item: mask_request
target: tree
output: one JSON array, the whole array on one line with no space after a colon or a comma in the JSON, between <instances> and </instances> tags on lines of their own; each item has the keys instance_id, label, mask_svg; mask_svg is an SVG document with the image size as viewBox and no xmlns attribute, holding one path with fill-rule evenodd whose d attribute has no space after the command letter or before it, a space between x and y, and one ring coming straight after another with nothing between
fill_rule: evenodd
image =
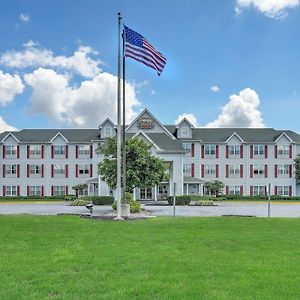
<instances>
[{"instance_id":1,"label":"tree","mask_svg":"<svg viewBox=\"0 0 300 300\"><path fill-rule=\"evenodd\" d=\"M215 194L217 198L219 195L222 188L223 190L224 185L223 182L219 181L220 180L216 180L212 182L206 182L204 185L209 191L211 194Z\"/></svg>"},{"instance_id":2,"label":"tree","mask_svg":"<svg viewBox=\"0 0 300 300\"><path fill-rule=\"evenodd\" d=\"M300 157L299 153L295 159L294 158L295 173L295 177L297 182L300 182Z\"/></svg>"},{"instance_id":3,"label":"tree","mask_svg":"<svg viewBox=\"0 0 300 300\"><path fill-rule=\"evenodd\" d=\"M79 197L83 195L84 190L86 190L88 186L86 185L88 184L80 184L73 186L72 189L75 190L76 193Z\"/></svg>"},{"instance_id":4,"label":"tree","mask_svg":"<svg viewBox=\"0 0 300 300\"><path fill-rule=\"evenodd\" d=\"M169 165L161 159L151 154L151 147L153 146L138 138L134 138L126 141L126 191L131 192L136 187L142 188L151 187L158 184L165 179L169 179L167 172ZM115 189L117 184L117 147L115 139L108 139L102 150L104 157L103 161L98 165L98 171L102 178L111 188Z\"/></svg>"}]
</instances>

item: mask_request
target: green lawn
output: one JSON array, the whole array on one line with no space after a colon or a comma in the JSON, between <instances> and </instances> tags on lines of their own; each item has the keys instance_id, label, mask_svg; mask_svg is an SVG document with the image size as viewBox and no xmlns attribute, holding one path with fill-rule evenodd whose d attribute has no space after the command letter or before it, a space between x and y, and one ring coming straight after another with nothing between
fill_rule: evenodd
<instances>
[{"instance_id":1,"label":"green lawn","mask_svg":"<svg viewBox=\"0 0 300 300\"><path fill-rule=\"evenodd\" d=\"M117 222L101 221L62 216L48 217L17 216L0 216L0 299L154 299L300 299L300 219L220 218L160 218L143 221Z\"/></svg>"}]
</instances>

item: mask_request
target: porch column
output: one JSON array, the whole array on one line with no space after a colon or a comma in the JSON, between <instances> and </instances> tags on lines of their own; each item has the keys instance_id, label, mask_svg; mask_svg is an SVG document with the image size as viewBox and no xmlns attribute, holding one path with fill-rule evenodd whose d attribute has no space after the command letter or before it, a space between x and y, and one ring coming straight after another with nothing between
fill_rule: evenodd
<instances>
[{"instance_id":1,"label":"porch column","mask_svg":"<svg viewBox=\"0 0 300 300\"><path fill-rule=\"evenodd\" d=\"M133 191L133 199L136 200L136 188L134 188Z\"/></svg>"},{"instance_id":2,"label":"porch column","mask_svg":"<svg viewBox=\"0 0 300 300\"><path fill-rule=\"evenodd\" d=\"M154 200L157 201L157 185L155 185L154 188Z\"/></svg>"},{"instance_id":3,"label":"porch column","mask_svg":"<svg viewBox=\"0 0 300 300\"><path fill-rule=\"evenodd\" d=\"M100 175L98 175L98 196L102 195L100 193Z\"/></svg>"},{"instance_id":4,"label":"porch column","mask_svg":"<svg viewBox=\"0 0 300 300\"><path fill-rule=\"evenodd\" d=\"M186 194L189 195L189 184L187 183L186 182L187 190Z\"/></svg>"},{"instance_id":5,"label":"porch column","mask_svg":"<svg viewBox=\"0 0 300 300\"><path fill-rule=\"evenodd\" d=\"M198 194L201 195L201 184L199 182L198 187Z\"/></svg>"}]
</instances>

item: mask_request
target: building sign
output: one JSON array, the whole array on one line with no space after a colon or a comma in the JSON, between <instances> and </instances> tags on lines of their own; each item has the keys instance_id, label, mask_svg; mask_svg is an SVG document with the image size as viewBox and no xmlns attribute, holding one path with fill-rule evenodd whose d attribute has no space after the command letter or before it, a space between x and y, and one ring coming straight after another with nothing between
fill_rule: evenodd
<instances>
[{"instance_id":1,"label":"building sign","mask_svg":"<svg viewBox=\"0 0 300 300\"><path fill-rule=\"evenodd\" d=\"M151 118L141 118L138 122L138 128L143 129L152 129L154 126L154 120Z\"/></svg>"}]
</instances>

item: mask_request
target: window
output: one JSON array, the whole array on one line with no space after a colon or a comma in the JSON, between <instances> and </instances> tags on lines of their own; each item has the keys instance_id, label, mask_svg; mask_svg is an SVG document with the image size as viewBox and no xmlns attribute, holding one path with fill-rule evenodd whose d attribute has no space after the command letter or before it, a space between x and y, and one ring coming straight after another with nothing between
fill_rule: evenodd
<instances>
[{"instance_id":1,"label":"window","mask_svg":"<svg viewBox=\"0 0 300 300\"><path fill-rule=\"evenodd\" d=\"M289 196L289 186L277 186L277 195L288 196Z\"/></svg>"},{"instance_id":2,"label":"window","mask_svg":"<svg viewBox=\"0 0 300 300\"><path fill-rule=\"evenodd\" d=\"M288 175L289 173L289 165L287 164L280 164L282 165L278 165L278 174L283 175Z\"/></svg>"},{"instance_id":3,"label":"window","mask_svg":"<svg viewBox=\"0 0 300 300\"><path fill-rule=\"evenodd\" d=\"M205 151L205 155L215 155L216 153L216 145L205 145L204 147Z\"/></svg>"},{"instance_id":4,"label":"window","mask_svg":"<svg viewBox=\"0 0 300 300\"><path fill-rule=\"evenodd\" d=\"M187 126L182 126L180 131L181 135L181 137L189 137L189 127Z\"/></svg>"},{"instance_id":5,"label":"window","mask_svg":"<svg viewBox=\"0 0 300 300\"><path fill-rule=\"evenodd\" d=\"M148 199L152 199L152 188L141 188L140 191L140 199L143 200Z\"/></svg>"},{"instance_id":6,"label":"window","mask_svg":"<svg viewBox=\"0 0 300 300\"><path fill-rule=\"evenodd\" d=\"M111 137L112 135L112 128L110 127L105 127L104 130L104 137Z\"/></svg>"},{"instance_id":7,"label":"window","mask_svg":"<svg viewBox=\"0 0 300 300\"><path fill-rule=\"evenodd\" d=\"M66 146L64 145L54 145L54 155L59 155L57 156L61 155L65 156L66 152Z\"/></svg>"},{"instance_id":8,"label":"window","mask_svg":"<svg viewBox=\"0 0 300 300\"><path fill-rule=\"evenodd\" d=\"M263 175L264 173L264 165L254 165L253 167L253 171L254 175Z\"/></svg>"},{"instance_id":9,"label":"window","mask_svg":"<svg viewBox=\"0 0 300 300\"><path fill-rule=\"evenodd\" d=\"M17 165L15 164L11 164L13 165L6 165L5 168L5 174L8 175L16 175L17 173Z\"/></svg>"},{"instance_id":10,"label":"window","mask_svg":"<svg viewBox=\"0 0 300 300\"><path fill-rule=\"evenodd\" d=\"M35 175L41 174L41 165L37 165L33 164L35 165L30 165L30 174L37 174Z\"/></svg>"},{"instance_id":11,"label":"window","mask_svg":"<svg viewBox=\"0 0 300 300\"><path fill-rule=\"evenodd\" d=\"M278 145L277 147L278 151L278 155L289 155L289 145Z\"/></svg>"},{"instance_id":12,"label":"window","mask_svg":"<svg viewBox=\"0 0 300 300\"><path fill-rule=\"evenodd\" d=\"M185 155L186 156L190 157L192 152L192 143L183 143L183 149L184 149L188 151Z\"/></svg>"},{"instance_id":13,"label":"window","mask_svg":"<svg viewBox=\"0 0 300 300\"><path fill-rule=\"evenodd\" d=\"M238 145L229 145L229 155L240 155L240 146Z\"/></svg>"},{"instance_id":14,"label":"window","mask_svg":"<svg viewBox=\"0 0 300 300\"><path fill-rule=\"evenodd\" d=\"M264 155L264 149L265 149L264 145L254 145L254 155Z\"/></svg>"},{"instance_id":15,"label":"window","mask_svg":"<svg viewBox=\"0 0 300 300\"><path fill-rule=\"evenodd\" d=\"M90 155L90 145L79 145L78 148L78 154L81 155L85 156Z\"/></svg>"},{"instance_id":16,"label":"window","mask_svg":"<svg viewBox=\"0 0 300 300\"><path fill-rule=\"evenodd\" d=\"M53 194L56 195L65 195L66 187L64 186L54 186L53 189Z\"/></svg>"},{"instance_id":17,"label":"window","mask_svg":"<svg viewBox=\"0 0 300 300\"><path fill-rule=\"evenodd\" d=\"M253 195L257 196L258 195L265 195L265 186L253 186Z\"/></svg>"},{"instance_id":18,"label":"window","mask_svg":"<svg viewBox=\"0 0 300 300\"><path fill-rule=\"evenodd\" d=\"M90 170L90 165L79 165L78 168L78 173L81 175L85 175L89 174Z\"/></svg>"},{"instance_id":19,"label":"window","mask_svg":"<svg viewBox=\"0 0 300 300\"><path fill-rule=\"evenodd\" d=\"M13 185L14 186L6 186L6 196L16 196L17 194L17 186Z\"/></svg>"},{"instance_id":20,"label":"window","mask_svg":"<svg viewBox=\"0 0 300 300\"><path fill-rule=\"evenodd\" d=\"M41 155L41 146L39 145L30 145L30 156L34 155L39 156Z\"/></svg>"},{"instance_id":21,"label":"window","mask_svg":"<svg viewBox=\"0 0 300 300\"><path fill-rule=\"evenodd\" d=\"M229 186L228 189L228 193L230 194L239 195L240 193L240 186L236 185L238 186Z\"/></svg>"},{"instance_id":22,"label":"window","mask_svg":"<svg viewBox=\"0 0 300 300\"><path fill-rule=\"evenodd\" d=\"M183 172L184 176L191 176L191 164L183 164Z\"/></svg>"},{"instance_id":23,"label":"window","mask_svg":"<svg viewBox=\"0 0 300 300\"><path fill-rule=\"evenodd\" d=\"M17 154L17 146L15 145L6 145L5 150L5 154L8 156L16 156Z\"/></svg>"},{"instance_id":24,"label":"window","mask_svg":"<svg viewBox=\"0 0 300 300\"><path fill-rule=\"evenodd\" d=\"M40 186L30 186L29 189L29 195L32 196L40 196L43 194L41 193L42 187Z\"/></svg>"},{"instance_id":25,"label":"window","mask_svg":"<svg viewBox=\"0 0 300 300\"><path fill-rule=\"evenodd\" d=\"M208 175L215 175L216 173L216 165L205 165L205 174Z\"/></svg>"},{"instance_id":26,"label":"window","mask_svg":"<svg viewBox=\"0 0 300 300\"><path fill-rule=\"evenodd\" d=\"M239 175L240 173L240 165L232 164L229 166L229 171L230 175Z\"/></svg>"},{"instance_id":27,"label":"window","mask_svg":"<svg viewBox=\"0 0 300 300\"><path fill-rule=\"evenodd\" d=\"M57 175L65 175L66 171L66 169L65 165L59 165L55 164L53 168L54 168L54 174Z\"/></svg>"}]
</instances>

